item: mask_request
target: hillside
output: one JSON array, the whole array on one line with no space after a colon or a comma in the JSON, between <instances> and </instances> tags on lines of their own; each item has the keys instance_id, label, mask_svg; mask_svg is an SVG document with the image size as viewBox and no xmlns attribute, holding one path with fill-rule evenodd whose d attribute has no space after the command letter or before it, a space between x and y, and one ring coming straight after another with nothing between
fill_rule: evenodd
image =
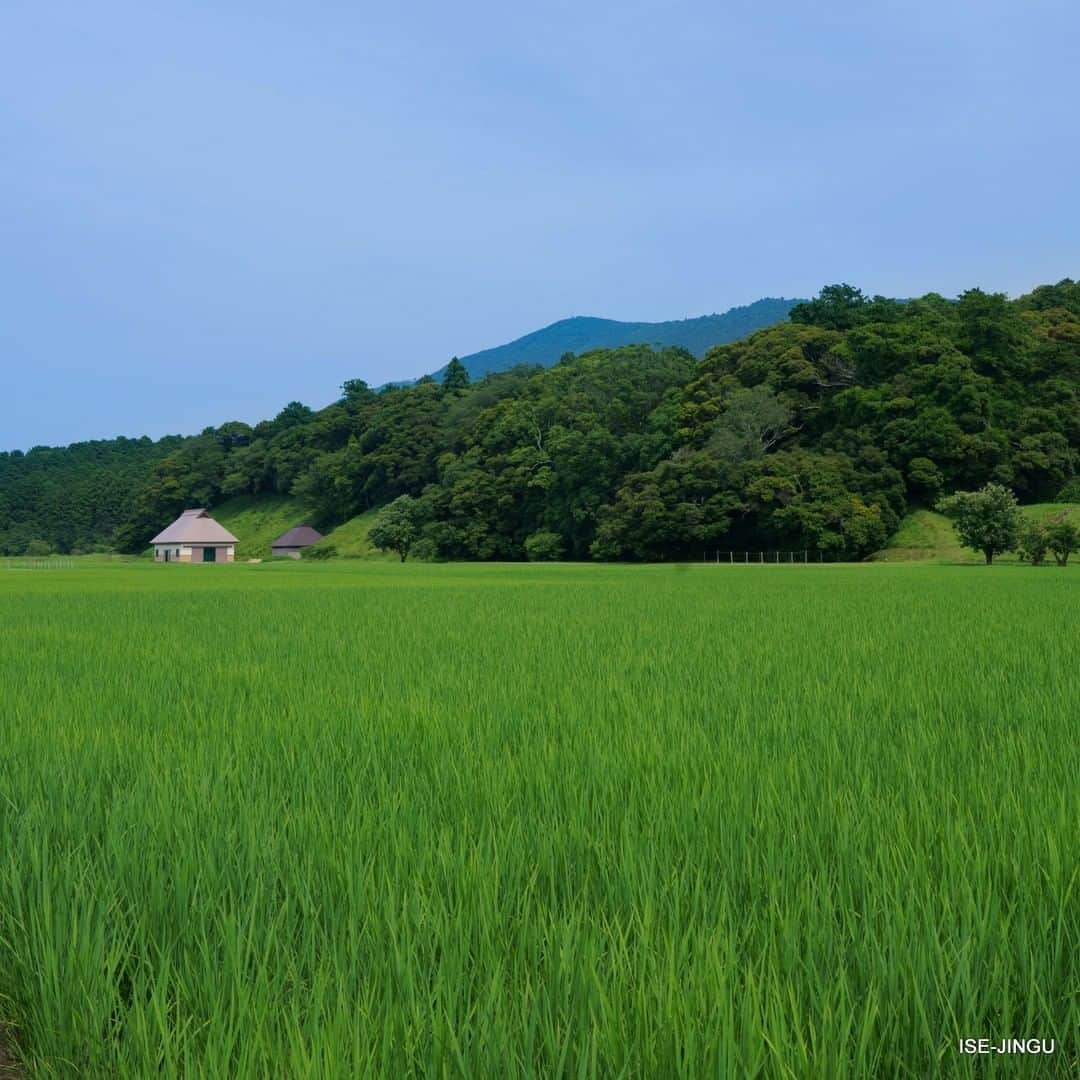
<instances>
[{"instance_id":1,"label":"hillside","mask_svg":"<svg viewBox=\"0 0 1080 1080\"><path fill-rule=\"evenodd\" d=\"M958 562L984 564L984 559L981 553L962 546L949 519L943 515L923 509L915 511L904 518L886 548L871 557L874 561L907 561ZM1080 521L1080 503L1039 503L1021 508L1027 518L1038 519L1063 513ZM997 556L996 562L1019 561L1014 552Z\"/></svg>"},{"instance_id":2,"label":"hillside","mask_svg":"<svg viewBox=\"0 0 1080 1080\"><path fill-rule=\"evenodd\" d=\"M238 538L236 557L240 560L269 557L271 542L297 524L314 522L311 510L301 499L288 495L261 494L232 497L211 508L212 516ZM368 539L368 532L376 515L374 510L349 519L327 533L315 549L332 548L336 555L348 558L385 561L396 557L373 548Z\"/></svg>"},{"instance_id":3,"label":"hillside","mask_svg":"<svg viewBox=\"0 0 1080 1080\"><path fill-rule=\"evenodd\" d=\"M367 511L348 520L329 532L319 544L314 546L318 549L331 549L337 556L368 561L397 561L397 556L392 553L378 550L370 542L368 535L378 511Z\"/></svg>"},{"instance_id":4,"label":"hillside","mask_svg":"<svg viewBox=\"0 0 1080 1080\"><path fill-rule=\"evenodd\" d=\"M212 516L239 539L236 554L237 559L269 557L271 542L296 525L309 522L310 512L300 500L288 495L263 494L232 497L212 508Z\"/></svg>"},{"instance_id":5,"label":"hillside","mask_svg":"<svg viewBox=\"0 0 1080 1080\"><path fill-rule=\"evenodd\" d=\"M973 289L950 301L935 293L902 302L867 296L849 285L826 287L815 301L793 307L790 318L695 358L688 348L633 344L587 351L551 366L519 366L471 381L462 376L375 392L360 380L348 380L338 401L317 412L296 401L254 426L232 420L187 437L0 456L0 554L110 548L135 553L187 506L214 508L242 539L241 558L262 556L275 535L306 517L323 531L345 526L333 547L366 557L369 514L402 495L410 496L416 534L427 552L455 560L547 558L664 561L699 557L704 549L811 550L836 558L939 556L949 543L932 514L903 519L957 490L973 490L993 479L1010 487L1023 505L1075 502L1080 495L1080 284L1066 280L1015 300Z\"/></svg>"},{"instance_id":6,"label":"hillside","mask_svg":"<svg viewBox=\"0 0 1080 1080\"><path fill-rule=\"evenodd\" d=\"M564 319L509 343L460 358L472 378L511 368L519 364L550 366L566 353L580 354L595 349L634 344L683 347L699 358L711 347L736 340L764 327L786 319L792 307L802 301L782 298L763 298L749 305L732 308L724 313L664 322L629 322L582 316Z\"/></svg>"}]
</instances>

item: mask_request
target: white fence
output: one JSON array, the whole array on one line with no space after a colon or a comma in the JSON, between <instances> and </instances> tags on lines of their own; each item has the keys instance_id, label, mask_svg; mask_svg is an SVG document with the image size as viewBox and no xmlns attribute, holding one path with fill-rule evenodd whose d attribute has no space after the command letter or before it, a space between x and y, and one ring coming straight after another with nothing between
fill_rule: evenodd
<instances>
[{"instance_id":1,"label":"white fence","mask_svg":"<svg viewBox=\"0 0 1080 1080\"><path fill-rule=\"evenodd\" d=\"M42 570L71 569L77 565L74 557L60 556L51 556L47 557L7 557L3 559L3 567L7 570Z\"/></svg>"},{"instance_id":2,"label":"white fence","mask_svg":"<svg viewBox=\"0 0 1080 1080\"><path fill-rule=\"evenodd\" d=\"M804 564L840 561L835 555L817 550L803 549L794 551L772 550L707 550L703 552L703 562L724 565L742 564L749 565Z\"/></svg>"}]
</instances>

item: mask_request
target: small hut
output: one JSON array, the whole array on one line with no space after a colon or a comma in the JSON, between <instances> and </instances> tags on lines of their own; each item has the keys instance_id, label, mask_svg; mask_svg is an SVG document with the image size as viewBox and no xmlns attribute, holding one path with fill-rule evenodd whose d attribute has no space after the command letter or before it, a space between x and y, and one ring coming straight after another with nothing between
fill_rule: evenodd
<instances>
[{"instance_id":1,"label":"small hut","mask_svg":"<svg viewBox=\"0 0 1080 1080\"><path fill-rule=\"evenodd\" d=\"M323 539L323 535L304 523L291 529L272 543L271 548L271 553L276 556L286 556L297 559L301 558L301 550Z\"/></svg>"},{"instance_id":2,"label":"small hut","mask_svg":"<svg viewBox=\"0 0 1080 1080\"><path fill-rule=\"evenodd\" d=\"M185 510L181 516L152 540L155 561L193 563L234 562L236 537L208 515L206 509L198 508Z\"/></svg>"}]
</instances>

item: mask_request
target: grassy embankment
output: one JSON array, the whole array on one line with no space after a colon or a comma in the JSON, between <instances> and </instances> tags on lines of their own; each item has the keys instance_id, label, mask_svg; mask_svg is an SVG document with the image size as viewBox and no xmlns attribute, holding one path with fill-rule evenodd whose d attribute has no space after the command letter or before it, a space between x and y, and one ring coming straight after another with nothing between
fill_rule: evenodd
<instances>
[{"instance_id":1,"label":"grassy embankment","mask_svg":"<svg viewBox=\"0 0 1080 1080\"><path fill-rule=\"evenodd\" d=\"M874 556L876 561L915 561L926 560L950 563L983 562L983 554L961 546L949 519L943 515L927 510L918 510L906 516L886 549ZM1063 513L1080 519L1080 505L1073 503L1045 503L1022 507L1025 516L1037 519ZM999 562L1019 562L1014 552L997 557Z\"/></svg>"},{"instance_id":2,"label":"grassy embankment","mask_svg":"<svg viewBox=\"0 0 1080 1080\"><path fill-rule=\"evenodd\" d=\"M311 511L298 499L285 495L235 496L211 510L211 515L238 538L236 559L270 558L270 543L296 525L313 522ZM368 532L377 512L373 511L353 518L328 533L318 547L333 546L339 556L372 561L390 561L396 556L376 550L368 541Z\"/></svg>"},{"instance_id":3,"label":"grassy embankment","mask_svg":"<svg viewBox=\"0 0 1080 1080\"><path fill-rule=\"evenodd\" d=\"M15 1022L25 1055L39 1076L803 1076L1076 1076L1080 970L1080 743L1075 630L1080 571L932 566L650 567L269 563L213 568L144 563L0 577L0 1016ZM957 1054L958 1037L1054 1037L1055 1056L988 1061Z\"/></svg>"}]
</instances>

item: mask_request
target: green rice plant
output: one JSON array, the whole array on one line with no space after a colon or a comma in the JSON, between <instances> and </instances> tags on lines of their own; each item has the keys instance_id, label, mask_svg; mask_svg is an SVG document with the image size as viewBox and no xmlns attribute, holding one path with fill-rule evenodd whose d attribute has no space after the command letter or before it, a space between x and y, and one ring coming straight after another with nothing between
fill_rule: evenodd
<instances>
[{"instance_id":1,"label":"green rice plant","mask_svg":"<svg viewBox=\"0 0 1080 1080\"><path fill-rule=\"evenodd\" d=\"M33 1076L147 1077L956 1077L1076 1075L1080 1024L1080 668L1076 654L1080 572L930 565L617 567L544 564L482 566L287 562L211 567L132 564L0 577L0 1000ZM974 1057L958 1052L961 1037L1055 1039L1052 1056Z\"/></svg>"}]
</instances>

